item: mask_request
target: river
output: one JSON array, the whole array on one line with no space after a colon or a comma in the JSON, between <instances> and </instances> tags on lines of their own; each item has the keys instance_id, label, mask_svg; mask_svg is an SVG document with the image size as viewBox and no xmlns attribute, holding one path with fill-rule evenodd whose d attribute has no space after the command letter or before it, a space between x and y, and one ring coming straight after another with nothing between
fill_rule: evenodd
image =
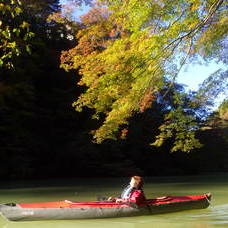
<instances>
[{"instance_id":1,"label":"river","mask_svg":"<svg viewBox=\"0 0 228 228\"><path fill-rule=\"evenodd\" d=\"M18 222L11 222L7 221L0 215L0 228L64 228L153 228L205 228L228 227L228 175L207 175L205 176L169 177L144 178L146 181L144 189L147 198L151 198L159 196L170 195L185 195L200 194L208 192L212 193L212 200L211 205L208 209L194 210L158 215L119 218L83 220L72 220L68 221L64 220L46 221ZM27 182L7 183L0 183L0 203L13 202L20 203L33 202L56 201L68 199L69 200L81 201L96 200L96 196L105 196L118 195L121 190L128 181L126 178L116 178L94 179L91 178L87 179L78 179L63 181L64 180Z\"/></svg>"}]
</instances>

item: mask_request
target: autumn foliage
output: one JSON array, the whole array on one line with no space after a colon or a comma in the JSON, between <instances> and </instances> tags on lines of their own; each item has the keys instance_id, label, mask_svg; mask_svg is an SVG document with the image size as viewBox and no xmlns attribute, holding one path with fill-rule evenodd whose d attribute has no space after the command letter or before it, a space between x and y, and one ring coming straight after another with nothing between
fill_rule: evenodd
<instances>
[{"instance_id":1,"label":"autumn foliage","mask_svg":"<svg viewBox=\"0 0 228 228\"><path fill-rule=\"evenodd\" d=\"M77 44L74 48L63 52L61 59L61 66L66 70L78 69L81 76L78 85L88 88L72 105L80 112L84 106L94 110L93 118L99 118L105 114L105 118L101 127L94 132L94 138L99 143L106 139L115 139L118 135L119 128L128 124L128 119L138 112L143 112L147 109L152 107L157 95L167 84L171 87L183 65L200 55L204 58L210 57L212 52L219 47L219 43L227 33L224 28L226 27L225 4L223 0L211 1L190 0L186 1L143 1L135 0L115 1L100 0L98 5L90 10L87 14L81 17L81 29L76 33ZM161 132L172 128L172 135L180 139L180 145L193 144L184 151L200 146L193 133L197 130L195 118L183 110L178 112L179 120L184 123L181 129L173 128L168 125L161 128ZM170 123L176 122L175 115L169 114ZM165 140L169 135L163 133L158 138ZM189 139L180 135L189 135ZM183 146L177 146L178 150ZM209 42L204 43L205 39Z\"/></svg>"}]
</instances>

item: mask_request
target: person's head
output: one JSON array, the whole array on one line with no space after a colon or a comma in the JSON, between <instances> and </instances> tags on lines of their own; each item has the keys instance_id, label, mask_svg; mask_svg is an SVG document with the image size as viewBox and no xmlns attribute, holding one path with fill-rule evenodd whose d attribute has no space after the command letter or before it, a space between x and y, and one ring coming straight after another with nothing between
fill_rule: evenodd
<instances>
[{"instance_id":1,"label":"person's head","mask_svg":"<svg viewBox=\"0 0 228 228\"><path fill-rule=\"evenodd\" d=\"M142 188L144 183L143 178L139 176L132 176L131 179L130 183L131 187L138 188Z\"/></svg>"}]
</instances>

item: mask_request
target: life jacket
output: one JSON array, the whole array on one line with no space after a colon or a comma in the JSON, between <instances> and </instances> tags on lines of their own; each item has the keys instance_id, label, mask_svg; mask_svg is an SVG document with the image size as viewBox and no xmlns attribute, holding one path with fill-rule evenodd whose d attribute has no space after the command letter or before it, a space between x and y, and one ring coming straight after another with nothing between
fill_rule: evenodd
<instances>
[{"instance_id":1,"label":"life jacket","mask_svg":"<svg viewBox=\"0 0 228 228\"><path fill-rule=\"evenodd\" d=\"M129 200L129 201L137 204L138 205L144 204L146 200L146 198L142 189L133 189L133 190L130 195Z\"/></svg>"},{"instance_id":2,"label":"life jacket","mask_svg":"<svg viewBox=\"0 0 228 228\"><path fill-rule=\"evenodd\" d=\"M135 188L131 187L131 185L129 185L125 188L124 189L120 197L123 199L128 199L130 197L131 193Z\"/></svg>"},{"instance_id":3,"label":"life jacket","mask_svg":"<svg viewBox=\"0 0 228 228\"><path fill-rule=\"evenodd\" d=\"M142 189L140 189L132 188L130 185L126 187L121 195L121 199L124 201L128 201L134 203L136 203L138 205L145 203L146 199L146 198Z\"/></svg>"}]
</instances>

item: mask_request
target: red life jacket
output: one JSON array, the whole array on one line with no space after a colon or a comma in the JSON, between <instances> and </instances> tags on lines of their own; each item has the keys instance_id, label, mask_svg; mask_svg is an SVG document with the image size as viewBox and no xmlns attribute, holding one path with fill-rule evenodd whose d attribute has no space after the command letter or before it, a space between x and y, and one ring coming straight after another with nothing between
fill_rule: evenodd
<instances>
[{"instance_id":1,"label":"red life jacket","mask_svg":"<svg viewBox=\"0 0 228 228\"><path fill-rule=\"evenodd\" d=\"M138 190L136 189L132 191L128 200L129 201L137 204L138 205L144 204L146 200L146 198L144 194L143 190Z\"/></svg>"}]
</instances>

